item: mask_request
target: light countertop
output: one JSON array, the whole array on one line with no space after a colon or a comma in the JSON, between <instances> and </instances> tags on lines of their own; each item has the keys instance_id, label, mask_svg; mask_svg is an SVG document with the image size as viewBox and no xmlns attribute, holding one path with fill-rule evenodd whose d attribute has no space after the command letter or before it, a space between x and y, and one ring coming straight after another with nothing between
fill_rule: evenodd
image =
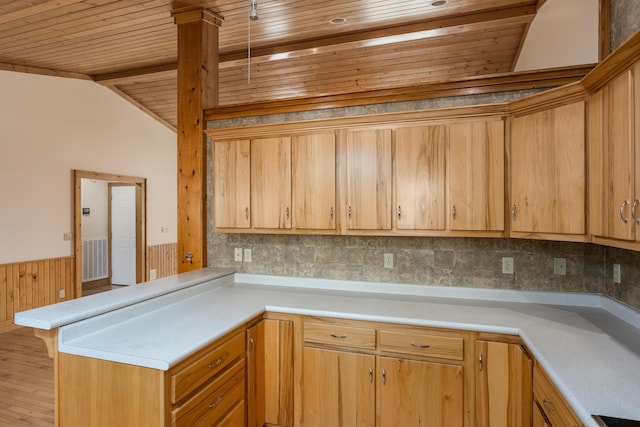
<instances>
[{"instance_id":1,"label":"light countertop","mask_svg":"<svg viewBox=\"0 0 640 427\"><path fill-rule=\"evenodd\" d=\"M640 420L640 313L602 296L435 287L414 285L396 285L230 274L226 270L206 269L197 278L186 276L189 285L137 301L132 305L121 305L127 296L111 296L129 288L104 293L106 302L120 301L119 306L105 311L89 306L101 303L99 297L80 305L86 317L71 315L69 306L57 318L53 307L45 313L33 310L16 315L16 323L39 327L33 323L59 326L59 351L166 370L228 332L265 311L396 323L520 335L530 351L546 371L586 426L596 426L590 415L599 414Z\"/></svg>"}]
</instances>

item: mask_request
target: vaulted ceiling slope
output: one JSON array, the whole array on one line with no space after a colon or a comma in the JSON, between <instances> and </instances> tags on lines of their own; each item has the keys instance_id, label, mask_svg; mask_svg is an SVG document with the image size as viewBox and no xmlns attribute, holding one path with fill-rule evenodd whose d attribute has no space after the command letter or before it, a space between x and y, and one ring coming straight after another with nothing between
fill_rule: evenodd
<instances>
[{"instance_id":1,"label":"vaulted ceiling slope","mask_svg":"<svg viewBox=\"0 0 640 427\"><path fill-rule=\"evenodd\" d=\"M539 0L447 0L443 6L435 6L433 0L258 0L258 20L250 23L251 54L249 83L247 54L249 30L249 0L182 0L180 6L190 5L202 6L225 18L220 30L219 105L243 104L293 98L322 96L441 82L476 76L510 72L513 68L528 27L535 15ZM175 128L177 120L176 89L177 31L170 11L179 5L165 0L0 0L0 69L41 73L93 80L111 88L169 126ZM343 24L330 24L331 18L347 18Z\"/></svg>"}]
</instances>

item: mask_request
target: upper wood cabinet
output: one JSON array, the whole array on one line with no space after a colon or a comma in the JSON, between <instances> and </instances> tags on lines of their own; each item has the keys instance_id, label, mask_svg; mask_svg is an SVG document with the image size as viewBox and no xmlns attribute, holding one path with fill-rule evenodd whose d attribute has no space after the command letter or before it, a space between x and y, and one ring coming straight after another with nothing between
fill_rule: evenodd
<instances>
[{"instance_id":1,"label":"upper wood cabinet","mask_svg":"<svg viewBox=\"0 0 640 427\"><path fill-rule=\"evenodd\" d=\"M626 71L590 97L589 102L589 210L590 214L589 231L592 236L628 241L640 240L640 233L637 232L640 221L640 128L640 84L636 83L640 77L640 65L636 65L633 69Z\"/></svg>"},{"instance_id":2,"label":"upper wood cabinet","mask_svg":"<svg viewBox=\"0 0 640 427\"><path fill-rule=\"evenodd\" d=\"M500 120L452 123L449 128L448 160L449 186L449 200L450 230L487 231L504 231L504 122Z\"/></svg>"},{"instance_id":3,"label":"upper wood cabinet","mask_svg":"<svg viewBox=\"0 0 640 427\"><path fill-rule=\"evenodd\" d=\"M392 133L388 128L381 130L356 130L343 132L346 145L346 175L347 183L346 218L347 230L390 230L392 225L391 212L392 193L391 189L392 165Z\"/></svg>"},{"instance_id":4,"label":"upper wood cabinet","mask_svg":"<svg viewBox=\"0 0 640 427\"><path fill-rule=\"evenodd\" d=\"M327 133L296 136L292 138L292 150L293 228L298 229L329 230L336 230L336 143L335 132Z\"/></svg>"},{"instance_id":5,"label":"upper wood cabinet","mask_svg":"<svg viewBox=\"0 0 640 427\"><path fill-rule=\"evenodd\" d=\"M254 228L271 229L286 229L291 228L291 137L286 137L255 139L251 140L251 188L252 224Z\"/></svg>"},{"instance_id":6,"label":"upper wood cabinet","mask_svg":"<svg viewBox=\"0 0 640 427\"><path fill-rule=\"evenodd\" d=\"M561 240L585 240L585 103L581 101L562 106L514 118L511 125L511 171L512 231L528 237L550 234Z\"/></svg>"},{"instance_id":7,"label":"upper wood cabinet","mask_svg":"<svg viewBox=\"0 0 640 427\"><path fill-rule=\"evenodd\" d=\"M394 185L396 201L396 229L401 230L444 230L446 225L445 209L446 165L445 159L446 151L446 126L442 125L399 128L395 130L395 176Z\"/></svg>"},{"instance_id":8,"label":"upper wood cabinet","mask_svg":"<svg viewBox=\"0 0 640 427\"><path fill-rule=\"evenodd\" d=\"M213 173L214 201L213 206L215 227L224 228L249 228L251 224L250 217L250 140L237 140L235 141L214 141Z\"/></svg>"}]
</instances>

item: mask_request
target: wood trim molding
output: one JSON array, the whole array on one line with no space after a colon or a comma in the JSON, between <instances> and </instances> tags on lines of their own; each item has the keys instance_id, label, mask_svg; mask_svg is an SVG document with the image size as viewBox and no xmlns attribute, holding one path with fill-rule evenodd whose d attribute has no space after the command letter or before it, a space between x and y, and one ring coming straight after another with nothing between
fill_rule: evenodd
<instances>
[{"instance_id":1,"label":"wood trim molding","mask_svg":"<svg viewBox=\"0 0 640 427\"><path fill-rule=\"evenodd\" d=\"M484 105L465 107L443 108L428 110L337 118L280 123L252 126L205 130L207 136L217 139L243 139L255 137L286 135L293 133L309 133L321 131L333 131L347 128L364 127L368 129L395 126L409 125L425 121L448 121L454 119L469 118L467 119L492 117L501 118L506 117L509 106L505 103L497 103Z\"/></svg>"},{"instance_id":2,"label":"wood trim molding","mask_svg":"<svg viewBox=\"0 0 640 427\"><path fill-rule=\"evenodd\" d=\"M223 106L205 109L204 114L205 120L214 120L275 114L385 103L458 96L473 95L518 90L555 87L578 81L593 69L594 65L583 65L575 67L568 67L539 71L497 74L429 84L388 89L318 97L289 99L285 100Z\"/></svg>"},{"instance_id":3,"label":"wood trim molding","mask_svg":"<svg viewBox=\"0 0 640 427\"><path fill-rule=\"evenodd\" d=\"M611 0L599 0L599 8L598 29L599 33L598 38L598 44L599 62L602 62L611 52Z\"/></svg>"},{"instance_id":4,"label":"wood trim molding","mask_svg":"<svg viewBox=\"0 0 640 427\"><path fill-rule=\"evenodd\" d=\"M635 62L640 61L640 31L637 31L617 49L583 78L582 82L587 91L593 93L612 80L626 69L631 67Z\"/></svg>"},{"instance_id":5,"label":"wood trim molding","mask_svg":"<svg viewBox=\"0 0 640 427\"><path fill-rule=\"evenodd\" d=\"M83 74L50 69L30 66L26 66L8 63L0 63L0 71L7 71L20 72L24 73L42 75L58 77L71 78L83 80L92 80L91 76Z\"/></svg>"},{"instance_id":6,"label":"wood trim molding","mask_svg":"<svg viewBox=\"0 0 640 427\"><path fill-rule=\"evenodd\" d=\"M524 98L509 103L509 113L513 115L529 114L536 111L543 110L584 99L588 94L581 82L577 82L566 85Z\"/></svg>"}]
</instances>

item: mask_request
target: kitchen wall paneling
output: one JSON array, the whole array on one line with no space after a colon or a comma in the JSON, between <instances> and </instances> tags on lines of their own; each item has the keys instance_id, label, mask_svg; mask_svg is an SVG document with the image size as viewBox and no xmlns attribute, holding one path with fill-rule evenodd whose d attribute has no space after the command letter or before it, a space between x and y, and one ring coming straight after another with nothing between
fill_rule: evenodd
<instances>
[{"instance_id":1,"label":"kitchen wall paneling","mask_svg":"<svg viewBox=\"0 0 640 427\"><path fill-rule=\"evenodd\" d=\"M156 269L156 279L165 277L177 274L177 267L178 263L177 258L177 243L169 243L167 244L153 245L147 247L147 269L149 270ZM149 275L147 273L147 280L149 279Z\"/></svg>"},{"instance_id":2,"label":"kitchen wall paneling","mask_svg":"<svg viewBox=\"0 0 640 427\"><path fill-rule=\"evenodd\" d=\"M16 312L31 309L74 298L74 257L55 258L6 264L0 265L0 333L14 329L13 318ZM60 291L64 291L64 297L60 296Z\"/></svg>"}]
</instances>

